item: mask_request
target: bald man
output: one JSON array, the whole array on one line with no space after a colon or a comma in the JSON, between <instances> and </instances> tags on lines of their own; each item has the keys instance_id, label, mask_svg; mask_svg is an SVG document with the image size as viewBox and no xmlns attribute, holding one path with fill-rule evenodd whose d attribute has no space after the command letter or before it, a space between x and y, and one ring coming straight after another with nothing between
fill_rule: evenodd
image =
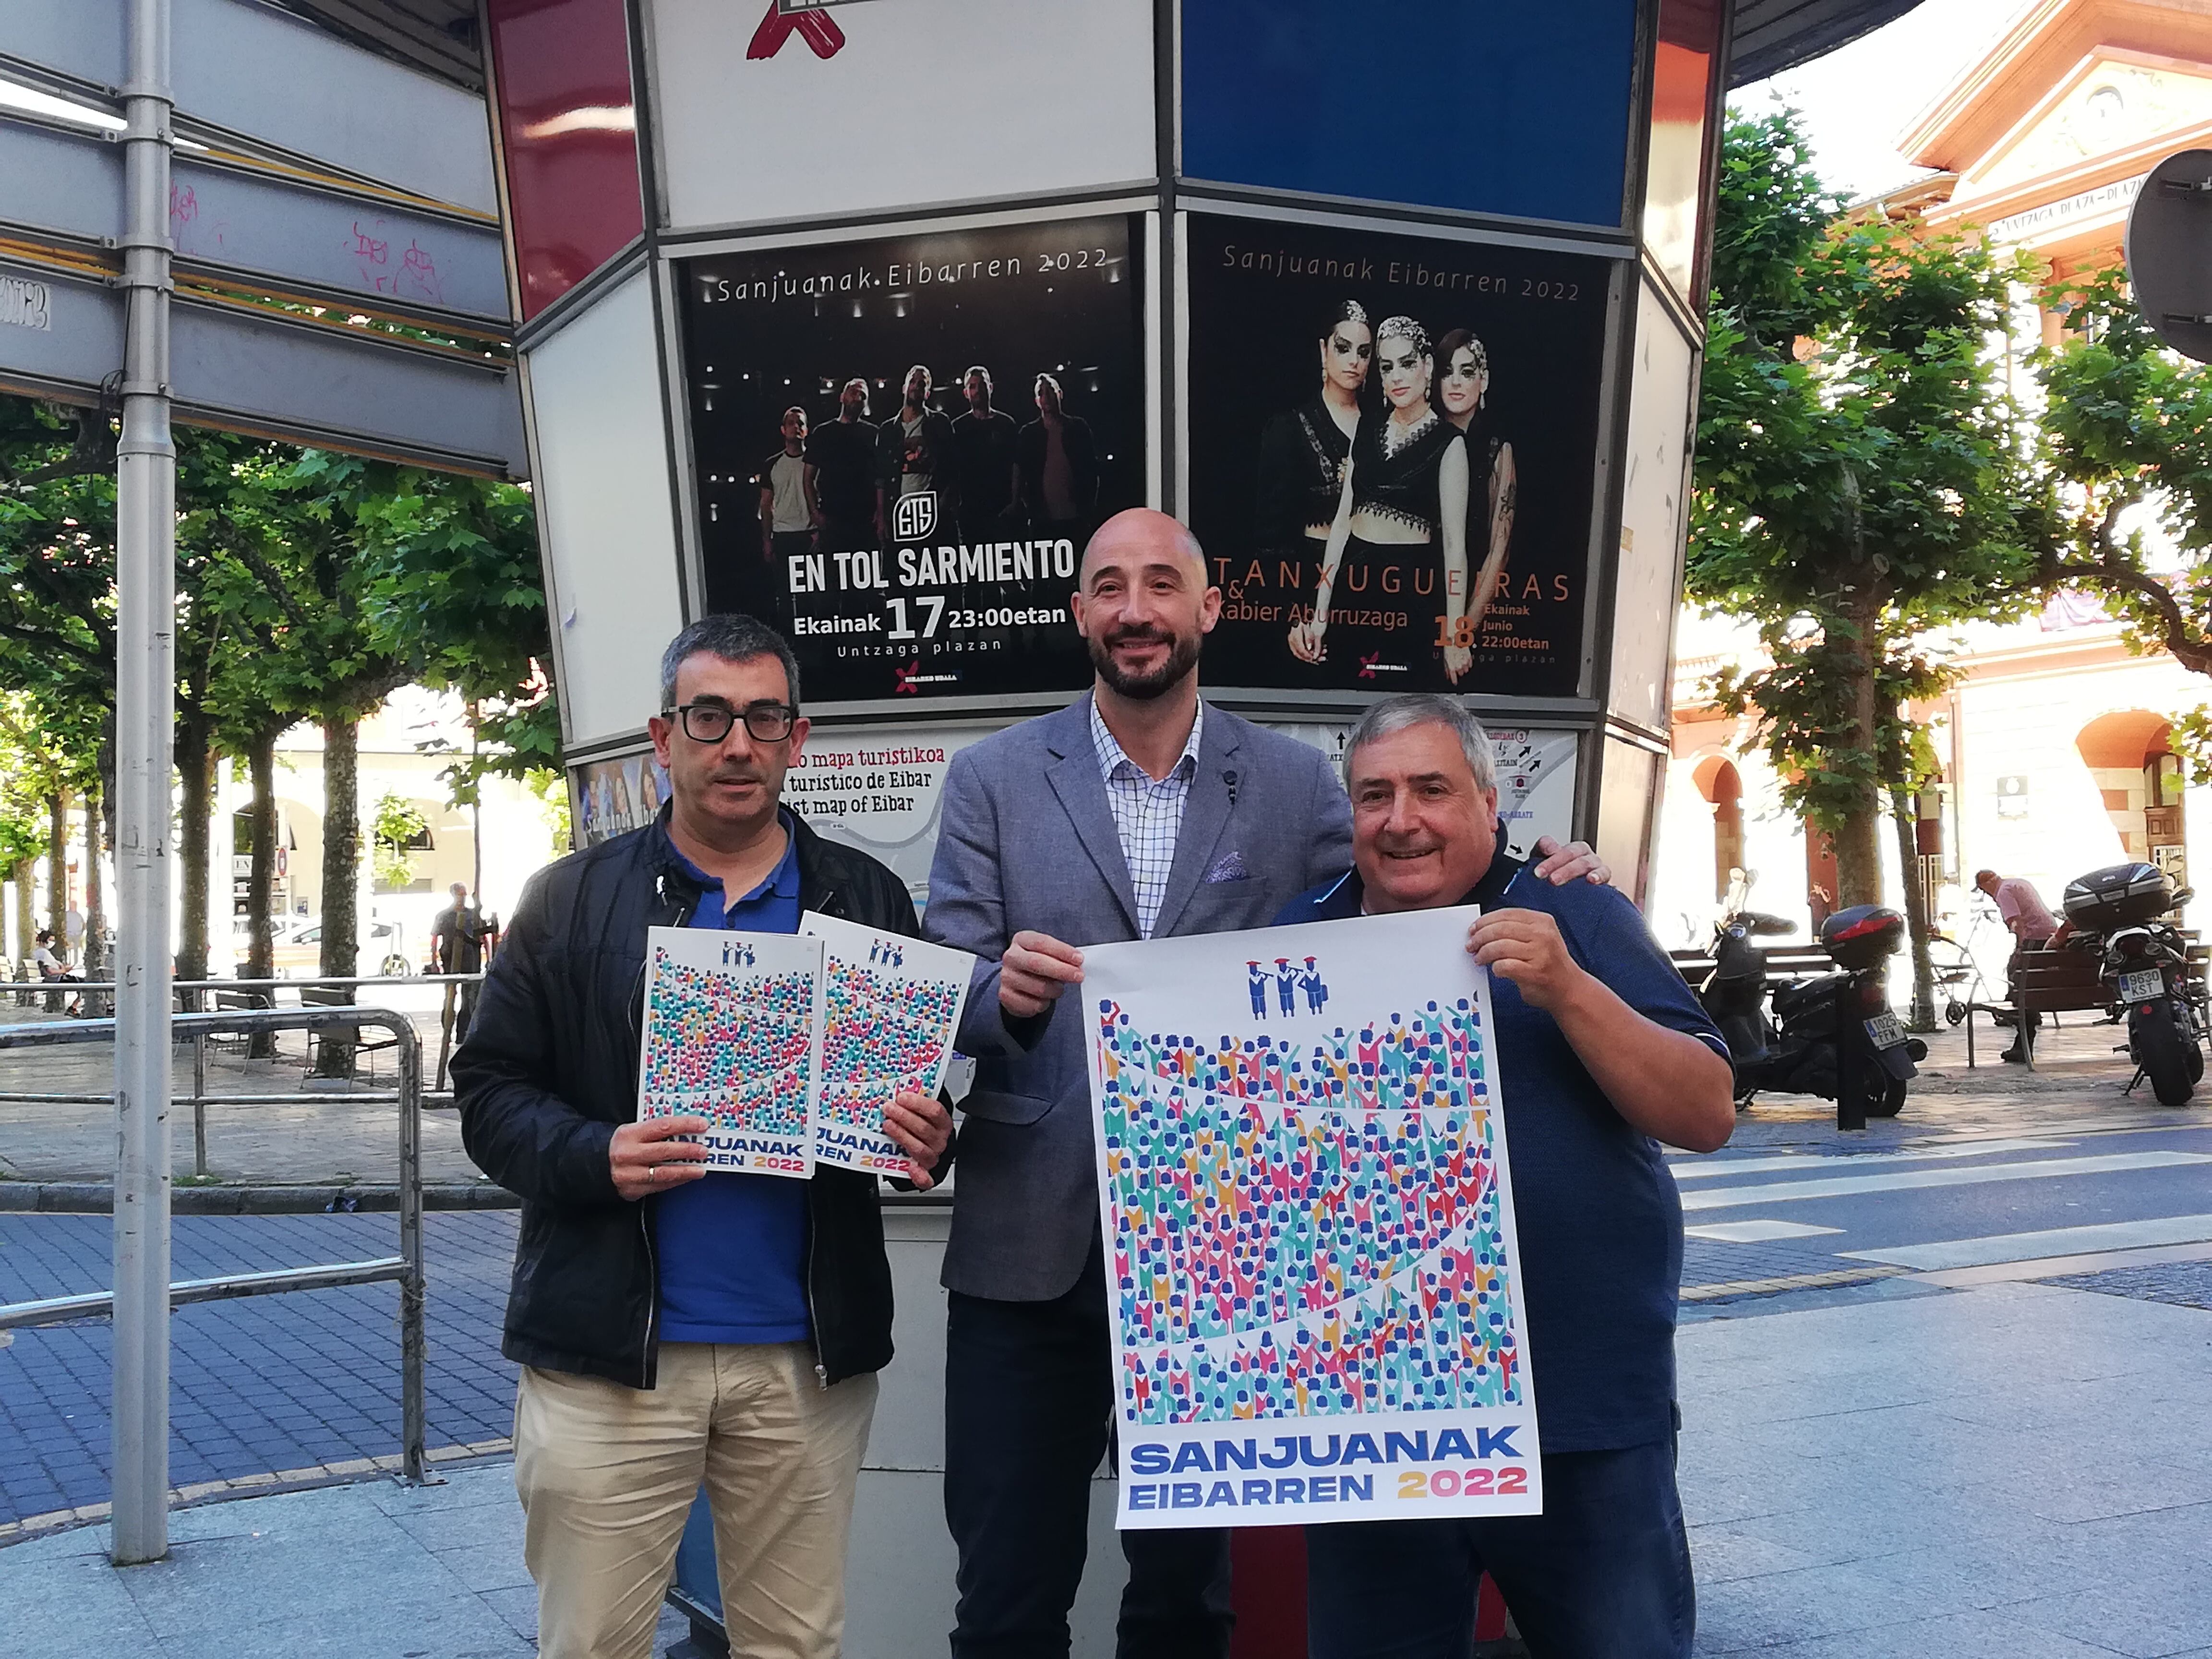
<instances>
[{"instance_id":1,"label":"bald man","mask_svg":"<svg viewBox=\"0 0 2212 1659\"><path fill-rule=\"evenodd\" d=\"M980 1065L965 1109L951 1236L942 1280L948 1290L945 1507L958 1553L956 1659L1066 1659L1069 1611L1085 1566L1091 1479L1104 1455L1114 1398L1081 1006L1057 1000L1083 972L1073 945L1265 927L1296 896L1350 863L1351 809L1330 765L1316 750L1202 702L1196 684L1200 649L1222 607L1196 538L1166 514L1137 508L1114 516L1090 540L1071 606L1096 670L1092 690L1067 709L1019 724L957 754L947 778L925 926L930 935L982 958L958 1042ZM1130 1571L1119 1622L1119 1654L1146 1659L1222 1659L1230 1635L1227 1533L1214 1528L1121 1534ZM1556 882L1605 872L1582 848L1539 867Z\"/></svg>"}]
</instances>

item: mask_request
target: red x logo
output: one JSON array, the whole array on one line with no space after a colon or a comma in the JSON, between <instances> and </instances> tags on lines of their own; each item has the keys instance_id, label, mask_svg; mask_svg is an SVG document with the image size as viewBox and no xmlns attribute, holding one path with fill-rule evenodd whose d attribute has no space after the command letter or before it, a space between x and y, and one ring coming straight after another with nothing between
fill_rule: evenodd
<instances>
[{"instance_id":1,"label":"red x logo","mask_svg":"<svg viewBox=\"0 0 2212 1659\"><path fill-rule=\"evenodd\" d=\"M1376 678L1376 665L1379 660L1380 650L1359 659L1361 666L1358 677L1364 679Z\"/></svg>"},{"instance_id":2,"label":"red x logo","mask_svg":"<svg viewBox=\"0 0 2212 1659\"><path fill-rule=\"evenodd\" d=\"M902 667L895 667L894 695L919 695L913 680L919 672L919 659L915 659Z\"/></svg>"},{"instance_id":3,"label":"red x logo","mask_svg":"<svg viewBox=\"0 0 2212 1659\"><path fill-rule=\"evenodd\" d=\"M799 33L818 58L828 60L846 44L846 37L838 24L825 11L808 10L787 15L781 12L777 0L770 0L768 12L751 39L745 55L750 59L774 58L793 32Z\"/></svg>"}]
</instances>

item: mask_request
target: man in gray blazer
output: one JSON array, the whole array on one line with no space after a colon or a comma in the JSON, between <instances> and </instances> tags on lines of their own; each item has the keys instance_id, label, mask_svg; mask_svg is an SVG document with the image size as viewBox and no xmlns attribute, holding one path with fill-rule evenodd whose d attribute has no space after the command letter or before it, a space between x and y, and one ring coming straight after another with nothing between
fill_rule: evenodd
<instances>
[{"instance_id":1,"label":"man in gray blazer","mask_svg":"<svg viewBox=\"0 0 2212 1659\"><path fill-rule=\"evenodd\" d=\"M949 1295L945 1513L959 1553L954 1659L1064 1659L1085 1554L1090 1480L1104 1455L1113 1407L1110 1341L1082 1020L1054 1015L1056 998L1083 973L1074 941L1101 942L1263 927L1298 893L1341 872L1350 860L1351 809L1330 765L1316 750L1200 702L1196 684L1200 650L1222 606L1196 538L1166 514L1135 508L1108 520L1086 548L1073 611L1097 669L1092 693L1066 709L1024 722L958 753L948 775L925 931L981 958L958 1042L980 1065L962 1130L952 1232L943 1276ZM1118 1651L1126 1659L1224 1659L1230 1643L1228 1534L1220 1528L1122 1533L1130 1574L1120 1614ZM1541 867L1556 882L1606 872L1578 847Z\"/></svg>"}]
</instances>

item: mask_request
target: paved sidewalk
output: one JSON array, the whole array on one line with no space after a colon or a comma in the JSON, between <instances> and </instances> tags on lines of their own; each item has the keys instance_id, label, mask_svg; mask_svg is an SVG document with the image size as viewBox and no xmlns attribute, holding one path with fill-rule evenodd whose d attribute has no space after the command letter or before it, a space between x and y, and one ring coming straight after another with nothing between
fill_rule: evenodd
<instances>
[{"instance_id":1,"label":"paved sidewalk","mask_svg":"<svg viewBox=\"0 0 2212 1659\"><path fill-rule=\"evenodd\" d=\"M452 1470L442 1484L414 1490L385 1480L209 1504L172 1515L172 1553L162 1562L119 1571L108 1564L104 1526L56 1534L0 1549L0 1608L6 1609L7 1651L54 1659L115 1656L170 1659L526 1659L536 1652L536 1595L522 1566L521 1522L509 1463ZM653 1645L659 1654L685 1633L686 1625L667 1613Z\"/></svg>"},{"instance_id":2,"label":"paved sidewalk","mask_svg":"<svg viewBox=\"0 0 2212 1659\"><path fill-rule=\"evenodd\" d=\"M2005 1285L1698 1324L1683 1331L1681 1478L1700 1588L1700 1656L1771 1653L1792 1659L2084 1659L2212 1655L2212 1311L2087 1291ZM446 1485L414 1492L383 1481L209 1504L178 1512L168 1562L119 1571L106 1565L102 1527L53 1534L0 1549L0 1593L13 1651L43 1655L143 1654L167 1659L520 1659L532 1651L535 1603L520 1565L520 1520L507 1465L455 1471ZM912 1659L941 1652L941 1633L916 1630ZM684 1632L665 1618L656 1653Z\"/></svg>"}]
</instances>

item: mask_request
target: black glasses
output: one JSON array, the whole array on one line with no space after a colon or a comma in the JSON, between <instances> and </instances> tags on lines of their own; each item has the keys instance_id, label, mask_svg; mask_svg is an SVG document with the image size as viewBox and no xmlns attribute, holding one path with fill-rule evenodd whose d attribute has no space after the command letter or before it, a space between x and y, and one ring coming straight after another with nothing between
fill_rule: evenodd
<instances>
[{"instance_id":1,"label":"black glasses","mask_svg":"<svg viewBox=\"0 0 2212 1659\"><path fill-rule=\"evenodd\" d=\"M726 739L733 725L742 720L750 738L769 744L789 738L799 714L796 708L783 703L766 701L751 703L740 712L720 703L695 702L662 711L662 718L679 720L684 733L694 741L715 744Z\"/></svg>"}]
</instances>

